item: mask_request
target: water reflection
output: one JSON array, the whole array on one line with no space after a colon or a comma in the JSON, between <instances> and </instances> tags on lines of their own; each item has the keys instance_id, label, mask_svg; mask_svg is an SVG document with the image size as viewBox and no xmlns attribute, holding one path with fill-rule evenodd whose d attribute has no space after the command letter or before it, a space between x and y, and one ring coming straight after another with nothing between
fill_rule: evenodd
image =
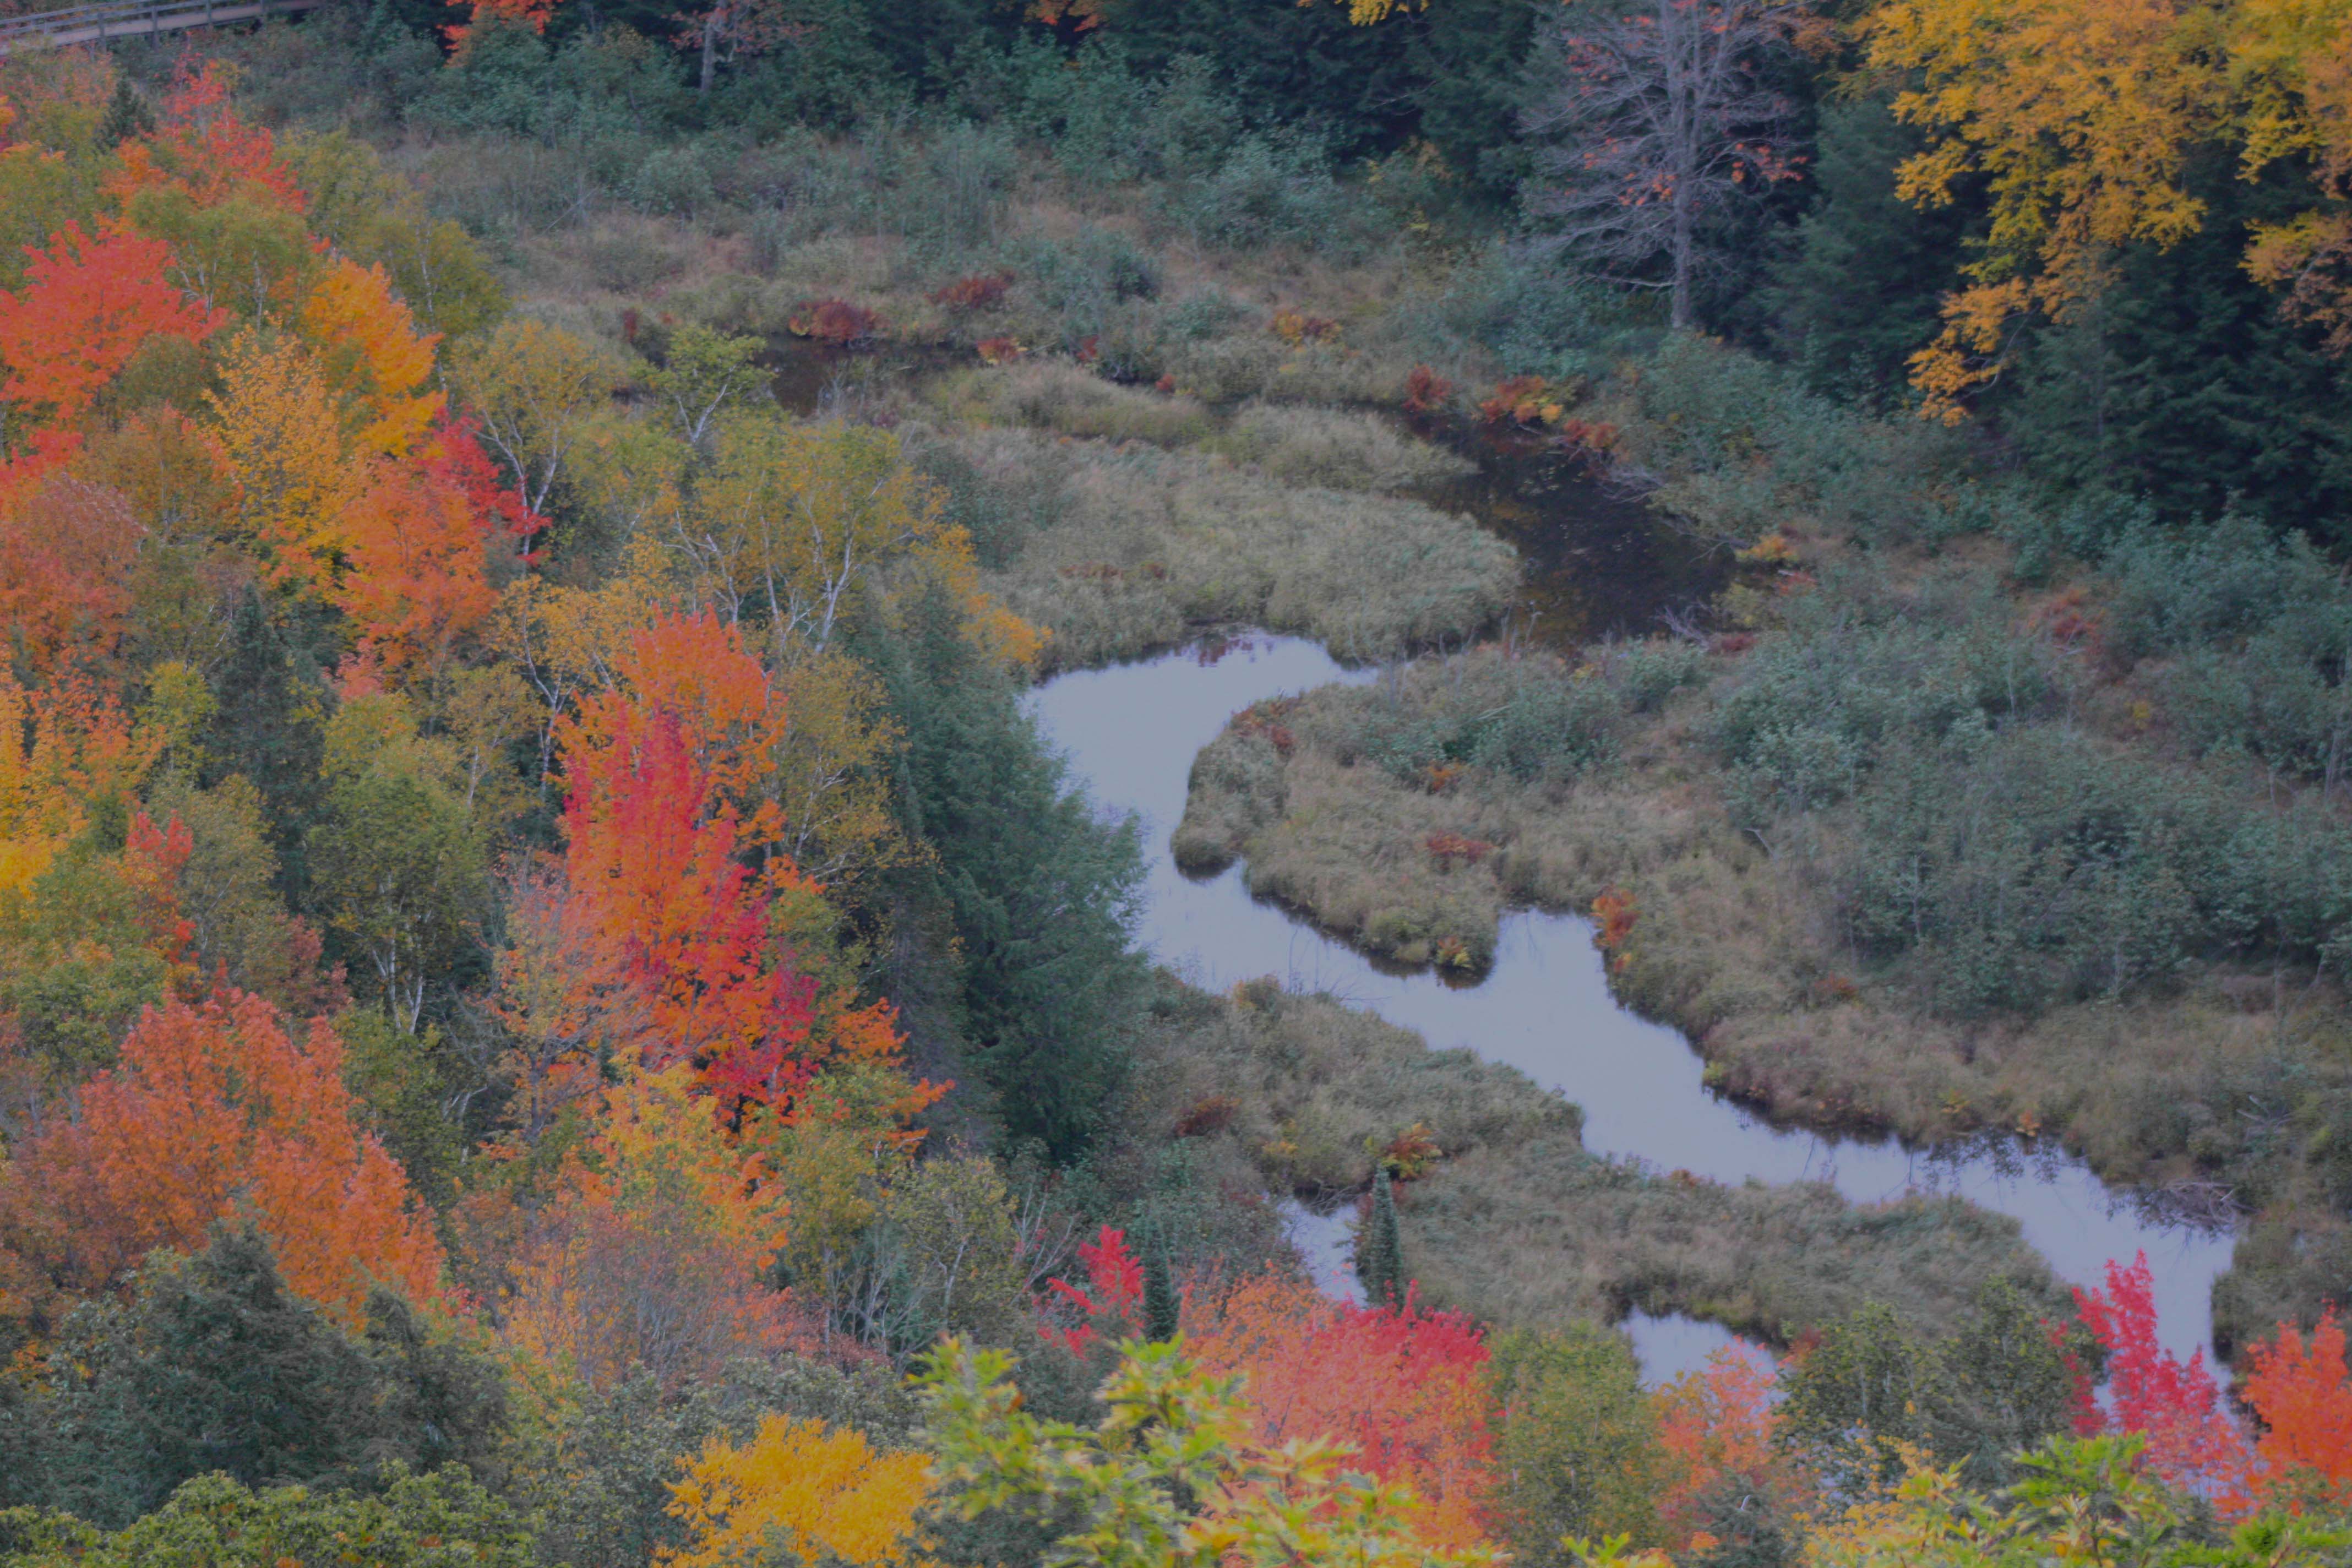
<instances>
[{"instance_id":1,"label":"water reflection","mask_svg":"<svg viewBox=\"0 0 2352 1568\"><path fill-rule=\"evenodd\" d=\"M1235 710L1267 697L1372 677L1339 667L1318 645L1292 637L1239 639L1211 660L1186 650L1137 664L1061 675L1032 694L1032 710L1104 809L1140 814L1150 859L1139 934L1155 957L1208 989L1273 973L1294 989L1328 991L1423 1035L1433 1047L1465 1046L1565 1093L1584 1107L1587 1147L1724 1183L1824 1181L1855 1202L1880 1202L1913 1190L1956 1194L2021 1221L2025 1237L2067 1280L2097 1284L2105 1261L2148 1252L2166 1342L2181 1354L2210 1345L2211 1282L2229 1263L2230 1237L2141 1214L2063 1152L1997 1137L1963 1149L1920 1152L1890 1140L1842 1139L1777 1128L1705 1087L1700 1058L1678 1032L1634 1016L1613 1003L1587 920L1528 910L1504 921L1492 974L1473 988L1450 987L1430 973L1386 974L1357 952L1247 894L1240 867L1196 883L1177 871L1167 846L1182 813L1192 760Z\"/></svg>"},{"instance_id":2,"label":"water reflection","mask_svg":"<svg viewBox=\"0 0 2352 1568\"><path fill-rule=\"evenodd\" d=\"M1643 1385L1653 1387L1670 1383L1685 1373L1704 1369L1717 1352L1732 1348L1765 1370L1777 1365L1777 1359L1765 1348L1733 1333L1718 1324L1678 1314L1657 1314L1632 1312L1617 1326L1631 1339Z\"/></svg>"}]
</instances>

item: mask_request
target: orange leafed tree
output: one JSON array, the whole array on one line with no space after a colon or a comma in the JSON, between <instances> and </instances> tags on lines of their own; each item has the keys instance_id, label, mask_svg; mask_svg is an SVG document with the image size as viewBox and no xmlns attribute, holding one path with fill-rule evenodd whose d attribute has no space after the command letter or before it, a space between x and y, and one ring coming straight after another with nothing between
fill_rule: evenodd
<instances>
[{"instance_id":1,"label":"orange leafed tree","mask_svg":"<svg viewBox=\"0 0 2352 1568\"><path fill-rule=\"evenodd\" d=\"M1482 1500L1492 1489L1492 1402L1483 1377L1488 1352L1476 1328L1460 1314L1424 1311L1410 1301L1399 1308L1364 1310L1329 1300L1301 1280L1271 1274L1244 1281L1219 1298L1188 1297L1184 1320L1189 1348L1206 1371L1247 1373L1245 1391L1262 1440L1269 1443L1327 1435L1358 1445L1360 1465L1383 1480L1407 1483L1428 1506L1415 1528L1431 1546L1472 1546L1483 1538Z\"/></svg>"},{"instance_id":2,"label":"orange leafed tree","mask_svg":"<svg viewBox=\"0 0 2352 1568\"><path fill-rule=\"evenodd\" d=\"M802 1346L809 1338L790 1299L761 1278L784 1241L788 1205L760 1156L727 1136L690 1069L681 1063L656 1072L631 1072L598 1096L595 1135L567 1162L551 1199L532 1220L499 1304L505 1336L519 1352L602 1387L642 1367L667 1383L713 1373L731 1354Z\"/></svg>"},{"instance_id":3,"label":"orange leafed tree","mask_svg":"<svg viewBox=\"0 0 2352 1568\"><path fill-rule=\"evenodd\" d=\"M2313 1488L2340 1501L2352 1497L2352 1375L2347 1375L2346 1332L2334 1309L2330 1307L2307 1338L2292 1324L2281 1324L2274 1338L2249 1349L2241 1394L2263 1423L2251 1477L2251 1500L2256 1501L2299 1488Z\"/></svg>"},{"instance_id":4,"label":"orange leafed tree","mask_svg":"<svg viewBox=\"0 0 2352 1568\"><path fill-rule=\"evenodd\" d=\"M0 400L7 405L10 457L38 429L61 429L79 420L148 339L165 335L199 342L213 331L221 319L203 310L164 279L171 253L166 243L105 226L93 235L68 222L45 249L30 250L26 284L14 293L0 291Z\"/></svg>"},{"instance_id":5,"label":"orange leafed tree","mask_svg":"<svg viewBox=\"0 0 2352 1568\"><path fill-rule=\"evenodd\" d=\"M119 197L152 184L178 184L202 207L213 206L242 190L259 190L274 202L298 214L307 206L306 197L291 171L278 159L271 132L244 121L229 104L230 79L219 60L184 56L162 106L161 124L151 136L122 148L121 171L109 189Z\"/></svg>"},{"instance_id":6,"label":"orange leafed tree","mask_svg":"<svg viewBox=\"0 0 2352 1568\"><path fill-rule=\"evenodd\" d=\"M132 603L128 581L144 532L123 495L62 472L52 472L27 485L14 500L0 496L0 618L17 654L37 668L53 668L77 652L103 659L114 652Z\"/></svg>"},{"instance_id":7,"label":"orange leafed tree","mask_svg":"<svg viewBox=\"0 0 2352 1568\"><path fill-rule=\"evenodd\" d=\"M0 665L0 893L25 892L47 870L58 854L88 827L94 810L124 809L156 756L156 737L138 731L112 697L77 679L58 679L37 691L22 688Z\"/></svg>"},{"instance_id":8,"label":"orange leafed tree","mask_svg":"<svg viewBox=\"0 0 2352 1568\"><path fill-rule=\"evenodd\" d=\"M195 1005L174 1000L145 1013L123 1043L120 1063L82 1086L75 1113L56 1115L18 1143L0 1181L0 1211L14 1254L59 1289L84 1294L115 1284L153 1247L198 1248L214 1221L248 1213L272 1239L291 1289L348 1315L357 1312L371 1278L395 1283L420 1298L436 1290L442 1256L428 1221L414 1203L403 1169L358 1122L342 1075L342 1043L323 1019L298 1039L261 999L231 990Z\"/></svg>"},{"instance_id":9,"label":"orange leafed tree","mask_svg":"<svg viewBox=\"0 0 2352 1568\"><path fill-rule=\"evenodd\" d=\"M1686 1373L1654 1395L1658 1441L1667 1464L1667 1487L1659 1500L1660 1520L1677 1551L1686 1548L1700 1527L1698 1506L1706 1493L1727 1478L1735 1478L1791 1500L1810 1494L1788 1455L1776 1443L1777 1415L1773 1401L1774 1374L1752 1355L1735 1347L1714 1352L1705 1368Z\"/></svg>"},{"instance_id":10,"label":"orange leafed tree","mask_svg":"<svg viewBox=\"0 0 2352 1568\"><path fill-rule=\"evenodd\" d=\"M365 645L389 670L438 667L457 638L485 622L498 603L488 578L487 538L503 521L483 511L475 494L450 459L449 447L464 434L443 427L425 446L419 462L379 458L369 467L367 485L345 506L338 530L343 543L344 566L334 598L354 623Z\"/></svg>"}]
</instances>

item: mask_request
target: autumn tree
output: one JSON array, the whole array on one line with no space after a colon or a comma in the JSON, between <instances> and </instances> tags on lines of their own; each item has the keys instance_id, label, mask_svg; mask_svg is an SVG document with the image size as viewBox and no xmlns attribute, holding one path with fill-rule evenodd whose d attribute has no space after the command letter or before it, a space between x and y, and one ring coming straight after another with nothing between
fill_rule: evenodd
<instances>
[{"instance_id":1,"label":"autumn tree","mask_svg":"<svg viewBox=\"0 0 2352 1568\"><path fill-rule=\"evenodd\" d=\"M413 1203L402 1170L354 1122L352 1098L341 1077L342 1045L324 1020L298 1039L259 999L229 990L194 1005L173 1000L145 1013L122 1043L120 1063L83 1085L76 1107L58 1107L15 1147L0 1191L9 1250L53 1286L83 1294L106 1288L156 1247L194 1249L215 1219L250 1213L273 1242L290 1287L304 1297L355 1317L371 1279L394 1281L419 1297L437 1289L440 1247Z\"/></svg>"},{"instance_id":2,"label":"autumn tree","mask_svg":"<svg viewBox=\"0 0 2352 1568\"><path fill-rule=\"evenodd\" d=\"M788 1201L756 1150L737 1141L720 1122L719 1100L698 1088L691 1068L678 1062L658 1071L629 1069L593 1104L594 1133L564 1163L551 1199L530 1218L506 1275L500 1313L506 1342L535 1361L604 1388L642 1369L669 1386L712 1374L732 1355L792 1348L809 1339L803 1316L763 1278L788 1234Z\"/></svg>"},{"instance_id":3,"label":"autumn tree","mask_svg":"<svg viewBox=\"0 0 2352 1568\"><path fill-rule=\"evenodd\" d=\"M2292 1324L2281 1324L2273 1339L2248 1347L2242 1394L2262 1425L2248 1487L2252 1498L2294 1500L2298 1492L2340 1502L2352 1493L2352 1373L2347 1373L2345 1331L2334 1308L2328 1309L2307 1336Z\"/></svg>"},{"instance_id":4,"label":"autumn tree","mask_svg":"<svg viewBox=\"0 0 2352 1568\"><path fill-rule=\"evenodd\" d=\"M856 1428L830 1428L822 1421L769 1414L746 1444L716 1437L684 1463L686 1478L672 1484L671 1511L684 1522L690 1540L684 1549L658 1552L655 1561L667 1568L798 1568L840 1562L856 1568L914 1568L927 1561L928 1535L918 1521L933 1495L932 1460L916 1449L877 1449Z\"/></svg>"},{"instance_id":5,"label":"autumn tree","mask_svg":"<svg viewBox=\"0 0 2352 1568\"><path fill-rule=\"evenodd\" d=\"M1525 205L1548 228L1543 244L1596 263L1613 282L1667 293L1671 325L1686 330L1696 323L1696 288L1726 262L1719 221L1730 206L1755 199L1800 171L1786 132L1791 107L1767 79L1765 67L1798 36L1805 8L1783 0L1654 0L1638 10L1549 23L1537 57L1541 92L1523 117L1524 131L1538 143Z\"/></svg>"},{"instance_id":6,"label":"autumn tree","mask_svg":"<svg viewBox=\"0 0 2352 1568\"><path fill-rule=\"evenodd\" d=\"M533 513L543 513L591 416L607 400L623 377L617 366L592 344L561 330L532 321L508 321L480 341L461 344L452 357L451 371L465 407L478 422L480 433L509 471L515 488Z\"/></svg>"},{"instance_id":7,"label":"autumn tree","mask_svg":"<svg viewBox=\"0 0 2352 1568\"><path fill-rule=\"evenodd\" d=\"M88 412L98 395L152 338L175 338L199 343L220 325L220 316L194 301L165 278L173 252L163 242L102 224L94 235L69 221L43 249L32 251L24 286L0 299L0 458L14 463L37 452L61 455L73 445L73 426Z\"/></svg>"},{"instance_id":8,"label":"autumn tree","mask_svg":"<svg viewBox=\"0 0 2352 1568\"><path fill-rule=\"evenodd\" d=\"M1309 1429L1272 1443L1260 1435L1240 1376L1213 1374L1191 1359L1181 1342L1129 1346L1100 1394L1108 1412L1095 1429L1042 1419L1024 1409L1009 1378L1011 1357L949 1339L930 1357L919 1383L947 1499L969 1518L996 1508L1018 1510L1064 1531L1050 1552L1056 1563L1112 1568L1163 1568L1215 1558L1263 1565L1301 1562L1345 1562L1373 1568L1475 1564L1496 1560L1484 1545L1433 1546L1421 1524L1421 1505L1409 1489L1356 1469L1347 1444Z\"/></svg>"},{"instance_id":9,"label":"autumn tree","mask_svg":"<svg viewBox=\"0 0 2352 1568\"><path fill-rule=\"evenodd\" d=\"M360 474L342 434L341 410L316 356L299 341L246 331L232 341L220 366L220 388L208 398L226 466L236 487L238 521L277 582L299 584L324 596L331 593L344 537L341 521L345 502L359 488Z\"/></svg>"},{"instance_id":10,"label":"autumn tree","mask_svg":"<svg viewBox=\"0 0 2352 1568\"><path fill-rule=\"evenodd\" d=\"M1186 1321L1186 1350L1206 1371L1245 1373L1244 1393L1260 1438L1269 1445L1320 1434L1352 1443L1363 1468L1385 1481L1410 1486L1426 1507L1412 1528L1433 1545L1463 1550L1482 1536L1484 1500L1494 1481L1493 1405L1485 1380L1490 1352L1480 1330L1462 1314L1424 1310L1410 1297L1391 1308L1357 1308L1324 1298L1306 1283L1271 1274L1241 1282L1221 1297L1197 1300Z\"/></svg>"},{"instance_id":11,"label":"autumn tree","mask_svg":"<svg viewBox=\"0 0 2352 1568\"><path fill-rule=\"evenodd\" d=\"M2083 1426L2133 1434L2144 1440L2147 1465L2171 1483L2211 1495L2236 1486L2247 1464L2244 1441L2199 1349L2184 1363L2158 1341L2152 1274L2144 1252L2128 1267L2109 1260L2105 1290L2075 1290L2080 1316L2105 1352L2109 1394L2106 1405L2087 1412Z\"/></svg>"},{"instance_id":12,"label":"autumn tree","mask_svg":"<svg viewBox=\"0 0 2352 1568\"><path fill-rule=\"evenodd\" d=\"M690 323L677 330L669 339L661 365L646 376L646 384L661 401L682 439L698 447L702 447L723 409L757 402L764 391L767 374L757 363L762 346L756 338L730 335Z\"/></svg>"}]
</instances>

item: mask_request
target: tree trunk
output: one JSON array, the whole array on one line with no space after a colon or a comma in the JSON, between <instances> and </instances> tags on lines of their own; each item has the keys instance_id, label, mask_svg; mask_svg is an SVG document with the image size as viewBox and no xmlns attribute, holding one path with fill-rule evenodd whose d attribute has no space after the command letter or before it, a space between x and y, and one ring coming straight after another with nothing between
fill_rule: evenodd
<instances>
[{"instance_id":1,"label":"tree trunk","mask_svg":"<svg viewBox=\"0 0 2352 1568\"><path fill-rule=\"evenodd\" d=\"M714 5L707 16L703 26L700 61L699 95L707 99L714 82L719 37L725 25L726 5Z\"/></svg>"}]
</instances>

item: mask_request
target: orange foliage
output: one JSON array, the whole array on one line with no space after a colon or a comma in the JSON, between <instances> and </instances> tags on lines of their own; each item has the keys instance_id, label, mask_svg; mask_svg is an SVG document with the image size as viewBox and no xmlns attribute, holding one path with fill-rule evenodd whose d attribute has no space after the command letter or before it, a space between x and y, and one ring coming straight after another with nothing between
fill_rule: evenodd
<instances>
[{"instance_id":1,"label":"orange foliage","mask_svg":"<svg viewBox=\"0 0 2352 1568\"><path fill-rule=\"evenodd\" d=\"M933 301L956 310L971 310L992 307L1002 302L1013 279L1011 273L967 276L937 290L930 297Z\"/></svg>"},{"instance_id":2,"label":"orange foliage","mask_svg":"<svg viewBox=\"0 0 2352 1568\"><path fill-rule=\"evenodd\" d=\"M2255 1451L2248 1500L2257 1502L2287 1488L2315 1486L2339 1501L2352 1500L2352 1377L2347 1376L2346 1331L2331 1306L2306 1340L2292 1324L2281 1324L2274 1339L2249 1348L2241 1394L2264 1426Z\"/></svg>"},{"instance_id":3,"label":"orange foliage","mask_svg":"<svg viewBox=\"0 0 2352 1568\"><path fill-rule=\"evenodd\" d=\"M880 321L873 311L836 299L802 302L787 319L787 330L797 336L814 338L825 342L846 345L864 342L877 334Z\"/></svg>"},{"instance_id":4,"label":"orange foliage","mask_svg":"<svg viewBox=\"0 0 2352 1568\"><path fill-rule=\"evenodd\" d=\"M1610 888L1597 897L1591 906L1591 913L1599 923L1595 940L1604 951L1613 954L1612 966L1622 970L1626 964L1629 955L1621 951L1628 942L1639 920L1639 909L1631 892L1623 888Z\"/></svg>"},{"instance_id":5,"label":"orange foliage","mask_svg":"<svg viewBox=\"0 0 2352 1568\"><path fill-rule=\"evenodd\" d=\"M232 990L195 1005L174 1000L144 1013L123 1044L120 1064L81 1087L78 1114L55 1116L18 1142L0 1180L0 1219L14 1252L56 1288L90 1293L118 1281L153 1247L198 1248L210 1224L236 1214L250 1214L271 1237L291 1289L348 1315L357 1312L371 1278L395 1282L420 1298L436 1290L442 1257L428 1222L415 1207L403 1170L359 1124L341 1075L342 1044L324 1019L312 1022L306 1043L289 1035L266 1002Z\"/></svg>"},{"instance_id":6,"label":"orange foliage","mask_svg":"<svg viewBox=\"0 0 2352 1568\"><path fill-rule=\"evenodd\" d=\"M1805 1494L1801 1480L1775 1442L1777 1413L1772 1402L1773 1373L1736 1347L1715 1351L1704 1370L1688 1372L1654 1394L1659 1446L1666 1460L1668 1482L1659 1500L1659 1517L1677 1552L1687 1548L1699 1526L1696 1508L1703 1496L1726 1478L1738 1478L1792 1498Z\"/></svg>"},{"instance_id":7,"label":"orange foliage","mask_svg":"<svg viewBox=\"0 0 2352 1568\"><path fill-rule=\"evenodd\" d=\"M128 582L143 531L124 498L111 489L54 472L30 484L13 504L0 500L0 616L17 654L38 668L54 668L78 650L101 658L112 655L132 602Z\"/></svg>"},{"instance_id":8,"label":"orange foliage","mask_svg":"<svg viewBox=\"0 0 2352 1568\"><path fill-rule=\"evenodd\" d=\"M486 20L499 20L528 26L535 33L543 35L553 10L556 0L447 0L448 5L464 9L470 19L465 23L445 25L441 30L452 47L451 64L457 63L462 58L465 45L475 26Z\"/></svg>"},{"instance_id":9,"label":"orange foliage","mask_svg":"<svg viewBox=\"0 0 2352 1568\"><path fill-rule=\"evenodd\" d=\"M1489 396L1477 405L1481 419L1490 425L1515 423L1522 425L1555 424L1562 417L1566 390L1550 384L1538 375L1517 375L1499 383Z\"/></svg>"},{"instance_id":10,"label":"orange foliage","mask_svg":"<svg viewBox=\"0 0 2352 1568\"><path fill-rule=\"evenodd\" d=\"M204 311L163 279L172 253L163 242L104 226L92 237L69 221L45 250L30 250L26 286L13 295L0 290L0 365L6 369L0 397L15 407L39 407L46 423L63 426L81 418L95 398L150 338L168 335L200 342L224 319Z\"/></svg>"},{"instance_id":11,"label":"orange foliage","mask_svg":"<svg viewBox=\"0 0 2352 1568\"><path fill-rule=\"evenodd\" d=\"M1188 1347L1205 1371L1247 1373L1245 1391L1261 1440L1272 1444L1325 1434L1359 1446L1360 1465L1383 1480L1407 1483L1430 1506L1416 1521L1416 1532L1433 1547L1465 1547L1483 1539L1480 1502L1492 1488L1491 1402L1483 1373L1488 1352L1475 1328L1460 1314L1424 1312L1412 1303L1380 1310L1351 1307L1322 1296L1306 1282L1268 1273L1211 1300L1188 1292L1184 1320Z\"/></svg>"},{"instance_id":12,"label":"orange foliage","mask_svg":"<svg viewBox=\"0 0 2352 1568\"><path fill-rule=\"evenodd\" d=\"M761 1158L728 1137L713 1118L713 1100L696 1089L691 1070L676 1064L659 1072L631 1072L598 1097L595 1136L566 1163L555 1196L535 1220L500 1306L507 1338L520 1351L604 1387L642 1366L671 1384L684 1377L711 1374L728 1357L751 1350L807 1349L811 1339L788 1297L761 1282L784 1238L787 1205Z\"/></svg>"},{"instance_id":13,"label":"orange foliage","mask_svg":"<svg viewBox=\"0 0 2352 1568\"><path fill-rule=\"evenodd\" d=\"M1443 412L1449 404L1454 390L1454 384L1450 379L1437 374L1424 364L1416 364L1408 375L1403 406L1408 413L1428 415Z\"/></svg>"},{"instance_id":14,"label":"orange foliage","mask_svg":"<svg viewBox=\"0 0 2352 1568\"><path fill-rule=\"evenodd\" d=\"M163 104L159 128L142 142L128 143L121 150L121 170L109 184L109 194L121 200L143 188L173 184L184 190L199 207L211 207L240 191L257 191L290 211L302 212L308 202L289 169L277 158L273 136L265 129L247 124L228 104L230 82L219 61L183 57Z\"/></svg>"},{"instance_id":15,"label":"orange foliage","mask_svg":"<svg viewBox=\"0 0 2352 1568\"><path fill-rule=\"evenodd\" d=\"M26 891L50 866L56 855L88 827L93 806L125 811L157 753L158 737L136 731L116 700L79 679L58 678L40 690L25 690L0 664L0 893Z\"/></svg>"}]
</instances>

